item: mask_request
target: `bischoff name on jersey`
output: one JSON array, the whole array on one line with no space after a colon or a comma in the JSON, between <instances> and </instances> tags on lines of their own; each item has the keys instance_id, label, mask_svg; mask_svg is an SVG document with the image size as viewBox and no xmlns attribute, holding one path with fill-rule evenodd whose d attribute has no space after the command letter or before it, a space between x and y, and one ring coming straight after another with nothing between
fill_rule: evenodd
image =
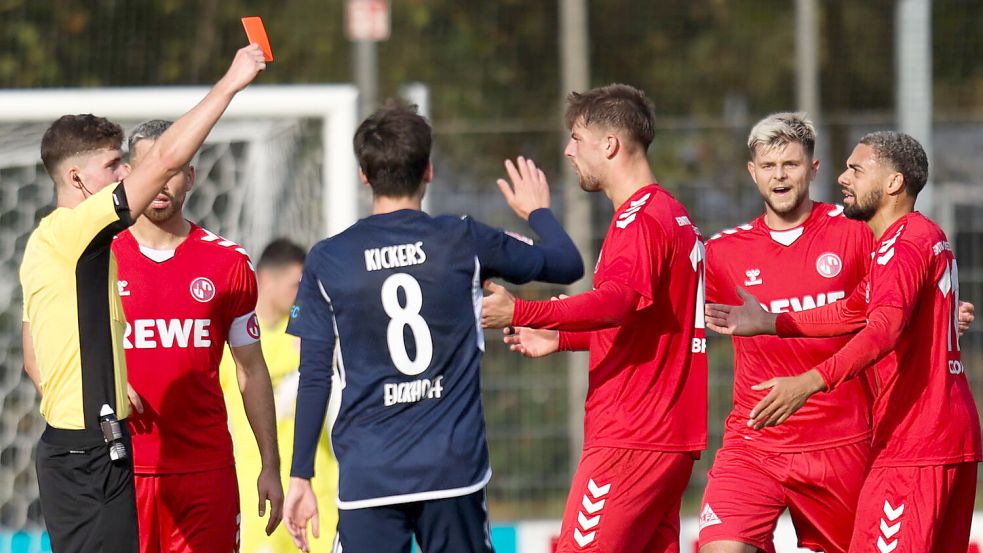
<instances>
[{"instance_id":1,"label":"bischoff name on jersey","mask_svg":"<svg viewBox=\"0 0 983 553\"><path fill-rule=\"evenodd\" d=\"M384 406L388 407L399 404L414 403L428 399L440 399L443 392L443 386L442 384L443 376L439 376L434 379L425 378L407 382L393 383L386 383L384 386Z\"/></svg>"},{"instance_id":2,"label":"bischoff name on jersey","mask_svg":"<svg viewBox=\"0 0 983 553\"><path fill-rule=\"evenodd\" d=\"M368 249L364 250L366 270L371 271L417 265L424 263L427 257L423 249L423 241L413 243L394 245Z\"/></svg>"}]
</instances>

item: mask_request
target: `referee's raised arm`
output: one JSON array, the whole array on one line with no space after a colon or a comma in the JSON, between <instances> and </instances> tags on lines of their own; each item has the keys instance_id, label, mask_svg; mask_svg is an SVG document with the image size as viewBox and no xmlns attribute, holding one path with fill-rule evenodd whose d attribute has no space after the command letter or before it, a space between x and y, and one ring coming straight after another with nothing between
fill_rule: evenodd
<instances>
[{"instance_id":1,"label":"referee's raised arm","mask_svg":"<svg viewBox=\"0 0 983 553\"><path fill-rule=\"evenodd\" d=\"M205 139L238 92L245 88L266 66L261 48L251 44L239 50L227 72L213 87L201 102L175 122L153 145L150 150L141 158L141 162L123 182L131 213L134 219L144 211L170 178L182 170L202 145Z\"/></svg>"},{"instance_id":2,"label":"referee's raised arm","mask_svg":"<svg viewBox=\"0 0 983 553\"><path fill-rule=\"evenodd\" d=\"M266 65L259 47L249 46L239 50L230 68L203 100L162 135L130 175L122 159L122 130L117 124L91 114L66 115L53 122L42 137L41 159L55 186L56 208L40 221L27 242L19 271L24 300L23 335L25 370L41 393L41 413L47 424L37 449L37 473L41 505L53 553L83 553L99 551L137 553L139 548L130 436L126 420L132 404L140 411L140 398L129 396L124 349L126 322L120 296L126 283L119 281L112 245L115 235L132 225L171 178L186 166L237 93L247 86Z\"/></svg>"}]
</instances>

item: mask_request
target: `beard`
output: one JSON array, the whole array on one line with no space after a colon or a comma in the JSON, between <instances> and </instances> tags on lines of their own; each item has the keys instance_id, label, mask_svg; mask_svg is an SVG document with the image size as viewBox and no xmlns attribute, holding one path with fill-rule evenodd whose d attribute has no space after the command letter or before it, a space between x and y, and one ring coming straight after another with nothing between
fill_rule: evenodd
<instances>
[{"instance_id":1,"label":"beard","mask_svg":"<svg viewBox=\"0 0 983 553\"><path fill-rule=\"evenodd\" d=\"M854 202L850 205L844 207L844 214L847 218L865 222L870 220L877 211L883 195L882 189L877 189L862 197L858 196L854 196Z\"/></svg>"},{"instance_id":2,"label":"beard","mask_svg":"<svg viewBox=\"0 0 983 553\"><path fill-rule=\"evenodd\" d=\"M169 202L165 208L154 208L149 206L144 210L143 215L152 222L158 224L165 222L171 218L180 211L183 205L183 198L180 202L176 200L174 196L165 191L160 193L168 197Z\"/></svg>"},{"instance_id":3,"label":"beard","mask_svg":"<svg viewBox=\"0 0 983 553\"><path fill-rule=\"evenodd\" d=\"M601 185L600 181L596 177L588 176L583 176L581 175L579 179L579 183L582 190L588 192L596 192L601 189Z\"/></svg>"},{"instance_id":4,"label":"beard","mask_svg":"<svg viewBox=\"0 0 983 553\"><path fill-rule=\"evenodd\" d=\"M795 212L804 202L808 195L802 192L792 191L790 197L778 199L783 203L780 205L770 196L765 196L764 199L766 203L773 212L778 215L786 215Z\"/></svg>"},{"instance_id":5,"label":"beard","mask_svg":"<svg viewBox=\"0 0 983 553\"><path fill-rule=\"evenodd\" d=\"M601 181L596 176L585 174L576 163L571 163L572 166L578 178L579 185L583 191L590 192L596 192L601 190Z\"/></svg>"}]
</instances>

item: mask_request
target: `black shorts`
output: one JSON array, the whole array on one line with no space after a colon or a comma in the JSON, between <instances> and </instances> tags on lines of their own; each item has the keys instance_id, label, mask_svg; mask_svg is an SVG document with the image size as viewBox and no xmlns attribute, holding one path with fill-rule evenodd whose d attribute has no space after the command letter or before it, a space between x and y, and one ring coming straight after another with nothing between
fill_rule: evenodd
<instances>
[{"instance_id":1,"label":"black shorts","mask_svg":"<svg viewBox=\"0 0 983 553\"><path fill-rule=\"evenodd\" d=\"M483 490L464 496L358 509L339 510L339 522L335 545L331 551L349 553L409 553L411 549L411 539L415 536L420 548L427 553L493 553L491 542L485 494Z\"/></svg>"},{"instance_id":2,"label":"black shorts","mask_svg":"<svg viewBox=\"0 0 983 553\"><path fill-rule=\"evenodd\" d=\"M47 426L37 447L37 472L42 512L50 538L53 553L138 553L138 538L131 444L125 421L121 421L127 450L131 454L123 461L112 461L100 430L64 430Z\"/></svg>"}]
</instances>

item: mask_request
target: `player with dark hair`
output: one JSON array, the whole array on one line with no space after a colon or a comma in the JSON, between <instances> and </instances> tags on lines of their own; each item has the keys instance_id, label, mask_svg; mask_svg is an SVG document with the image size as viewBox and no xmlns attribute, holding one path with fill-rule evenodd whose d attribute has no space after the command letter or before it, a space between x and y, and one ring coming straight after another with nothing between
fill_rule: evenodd
<instances>
[{"instance_id":1,"label":"player with dark hair","mask_svg":"<svg viewBox=\"0 0 983 553\"><path fill-rule=\"evenodd\" d=\"M290 312L297 294L307 251L287 238L278 238L269 243L261 254L256 265L258 292L256 311L261 331L260 342L272 382L277 424L277 433L280 458L285 461L281 466L281 481L285 489L289 482L289 461L293 451L294 418L299 375L300 347L299 339L286 333ZM255 480L262 470L262 457L253 437L235 374L236 370L231 355L225 354L220 369L221 382L229 415L229 424L235 451L236 470L238 474L240 502L244 505L252 505L258 502ZM333 502L337 494L337 468L326 433L320 433L317 445L314 464L316 476L311 479L312 488L319 501L319 516L323 528L319 537L310 541L310 546L317 551L329 551L334 538L338 515ZM240 529L241 553L268 553L296 551L295 546L284 524L267 536L264 531L265 524L253 508L243 511Z\"/></svg>"},{"instance_id":2,"label":"player with dark hair","mask_svg":"<svg viewBox=\"0 0 983 553\"><path fill-rule=\"evenodd\" d=\"M616 210L600 252L592 291L556 301L526 301L514 298L502 286L488 284L491 295L484 299L482 323L486 328L518 327L505 339L512 349L532 358L567 350L590 350L589 385L585 407L584 450L568 497L557 551L648 552L679 552L680 504L696 458L706 446L707 370L703 317L704 243L683 206L657 183L646 154L654 135L654 108L642 92L626 85L612 85L569 95L566 119L571 131L565 154L574 166L584 191L604 191Z\"/></svg>"},{"instance_id":3,"label":"player with dark hair","mask_svg":"<svg viewBox=\"0 0 983 553\"><path fill-rule=\"evenodd\" d=\"M306 531L309 522L318 535L317 500L311 488L315 451L333 384L340 388L340 402L330 434L340 469L336 550L351 553L401 553L408 551L413 535L427 553L492 552L484 490L491 477L481 404L479 363L485 345L479 322L482 280L496 276L518 283L539 280L568 284L583 275L581 256L549 210L549 190L544 174L528 159L505 164L513 184L498 182L510 206L542 239L540 245L467 218L433 217L421 211L421 201L432 178L430 125L414 108L390 103L360 124L354 140L361 181L373 190L373 213L339 234L318 243L309 253L288 330L302 339L293 464L285 511L287 524L298 546L309 551Z\"/></svg>"},{"instance_id":4,"label":"player with dark hair","mask_svg":"<svg viewBox=\"0 0 983 553\"><path fill-rule=\"evenodd\" d=\"M128 323L124 341L131 385L145 406L143 412L130 418L141 548L144 553L238 550L240 505L228 419L218 378L218 367L226 341L229 345L237 367L239 388L262 459L262 468L255 483L259 493L258 511L265 514L267 500L271 504L266 532L271 533L281 519L282 493L270 378L259 342L259 328L255 312L257 293L256 276L243 248L185 219L182 208L194 184L195 168L189 164L171 178L145 211L144 216L115 239L112 250L119 262L119 289ZM154 146L172 124L168 121L150 120L135 127L129 140L130 162L136 172Z\"/></svg>"},{"instance_id":5,"label":"player with dark hair","mask_svg":"<svg viewBox=\"0 0 983 553\"><path fill-rule=\"evenodd\" d=\"M849 552L858 553L872 550L929 553L966 551L975 501L978 462L983 459L978 413L959 353L958 270L951 246L940 227L914 209L915 200L927 180L928 161L922 146L910 136L892 131L866 134L854 149L838 181L843 189L846 217L866 222L876 237L869 273L848 298L820 308L794 313L772 314L763 310L757 299L742 290L743 306L707 305L707 321L712 330L733 335L829 336L857 333L835 354L798 375L773 378L754 387L769 392L751 410L747 425L757 428L782 424L818 392L834 392L869 369L876 395L873 406L872 467L862 488Z\"/></svg>"},{"instance_id":6,"label":"player with dark hair","mask_svg":"<svg viewBox=\"0 0 983 553\"><path fill-rule=\"evenodd\" d=\"M251 46L239 50L227 73L198 105L179 119L146 155L146 162L127 176L122 161L122 130L116 125L92 115L65 116L54 122L42 138L42 160L55 185L56 209L42 220L28 240L19 274L24 296L23 339L25 370L41 393L41 412L47 423L37 450L37 471L42 510L55 553L94 551L137 551L138 545L130 440L124 420L130 415L123 344L125 321L117 287L116 262L111 250L112 237L138 219L171 177L181 172L238 91L246 87L265 66L260 48ZM138 413L142 408L137 397L129 395Z\"/></svg>"}]
</instances>

